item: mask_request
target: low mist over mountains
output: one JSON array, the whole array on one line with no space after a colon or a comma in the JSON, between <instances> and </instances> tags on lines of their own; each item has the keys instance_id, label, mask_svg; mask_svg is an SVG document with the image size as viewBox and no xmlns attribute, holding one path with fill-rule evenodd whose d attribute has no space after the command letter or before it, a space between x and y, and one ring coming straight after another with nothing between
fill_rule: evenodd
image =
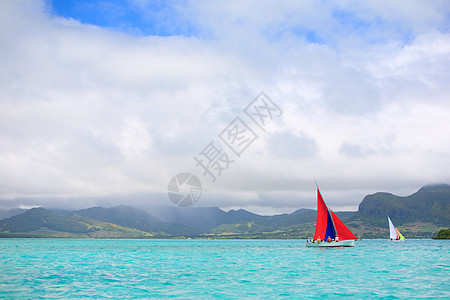
<instances>
[{"instance_id":1,"label":"low mist over mountains","mask_svg":"<svg viewBox=\"0 0 450 300\"><path fill-rule=\"evenodd\" d=\"M125 227L137 229L146 232L150 233L155 236L181 236L185 235L190 236L199 234L199 232L179 223L171 222L164 222L144 211L128 206L119 206L117 207L109 208L107 209L99 207L94 207L73 212L70 216L80 216L88 219L115 224Z\"/></svg>"},{"instance_id":2,"label":"low mist over mountains","mask_svg":"<svg viewBox=\"0 0 450 300\"><path fill-rule=\"evenodd\" d=\"M110 208L93 207L76 211L60 212L42 208L35 208L28 210L0 210L0 237L63 237L86 238L168 238L193 237L234 238L305 238L313 235L317 211L309 209L300 209L292 213L272 216L263 216L241 209L226 212L216 207L206 208L182 208L174 207L160 208L149 212L126 206L118 206ZM337 212L338 217L360 238L386 238L388 234L387 216L389 216L405 237L432 237L441 229L450 227L450 186L445 184L422 187L418 192L406 197L401 197L386 193L377 193L366 196L360 204L357 212Z\"/></svg>"}]
</instances>

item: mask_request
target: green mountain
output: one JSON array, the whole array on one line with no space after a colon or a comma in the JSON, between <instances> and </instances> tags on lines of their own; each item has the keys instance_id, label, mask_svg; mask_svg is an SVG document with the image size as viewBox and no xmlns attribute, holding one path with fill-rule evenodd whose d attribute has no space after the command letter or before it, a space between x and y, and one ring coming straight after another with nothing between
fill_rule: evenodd
<instances>
[{"instance_id":1,"label":"green mountain","mask_svg":"<svg viewBox=\"0 0 450 300\"><path fill-rule=\"evenodd\" d=\"M377 193L366 196L360 204L357 213L348 219L348 227L352 229L361 236L366 238L373 237L383 237L388 236L388 229L387 216L389 216L395 225L405 237L433 237L439 229L450 227L450 186L445 184L433 185L423 187L413 194L405 197L398 196L388 193Z\"/></svg>"},{"instance_id":2,"label":"green mountain","mask_svg":"<svg viewBox=\"0 0 450 300\"><path fill-rule=\"evenodd\" d=\"M375 218L389 216L398 219L398 224L402 224L413 221L432 222L444 225L449 225L450 219L450 185L435 185L421 188L418 192L406 197L401 197L386 193L378 193L366 196L360 204L358 211L355 217L368 217L373 222Z\"/></svg>"},{"instance_id":3,"label":"green mountain","mask_svg":"<svg viewBox=\"0 0 450 300\"><path fill-rule=\"evenodd\" d=\"M433 239L450 239L450 229L442 229L444 230L440 230L438 233Z\"/></svg>"},{"instance_id":4,"label":"green mountain","mask_svg":"<svg viewBox=\"0 0 450 300\"><path fill-rule=\"evenodd\" d=\"M86 238L98 237L99 238L138 238L151 237L151 234L143 231L127 228L109 223L96 221L78 216L68 216L61 214L42 208L33 208L21 214L0 221L0 237L63 237Z\"/></svg>"},{"instance_id":5,"label":"green mountain","mask_svg":"<svg viewBox=\"0 0 450 300\"><path fill-rule=\"evenodd\" d=\"M432 238L440 229L450 227L450 185L441 184L422 187L418 192L406 197L402 197L387 193L378 193L366 196L361 203L357 212L336 212L337 216L360 238L385 238L389 236L388 229L387 216L389 215L394 223L406 238ZM237 211L224 212L217 208L208 208L198 209L193 208L189 211L179 210L176 215L178 223L195 227L205 235L215 237L230 237L237 238L241 237L254 238L306 238L314 233L316 214L315 210L300 209L291 214L287 214L271 216L259 216L243 210Z\"/></svg>"},{"instance_id":6,"label":"green mountain","mask_svg":"<svg viewBox=\"0 0 450 300\"><path fill-rule=\"evenodd\" d=\"M94 207L73 212L48 210L43 208L35 208L2 220L0 220L0 237L9 237L26 236L43 237L150 238L196 237L229 238L304 238L312 236L315 228L316 210L300 209L292 213L270 216L261 216L242 209L225 212L218 207L200 208L167 208L159 211L155 209L150 213L128 206L120 206L110 208ZM388 238L387 216L389 215L394 224L406 238L423 237L431 238L435 236L439 230L450 227L450 185L435 185L424 187L410 196L402 197L387 193L378 193L366 196L360 204L357 212L334 212L359 238Z\"/></svg>"},{"instance_id":7,"label":"green mountain","mask_svg":"<svg viewBox=\"0 0 450 300\"><path fill-rule=\"evenodd\" d=\"M22 214L24 212L28 210L26 209L14 208L16 209L5 210L7 209L0 209L0 220L6 219L16 215Z\"/></svg>"},{"instance_id":8,"label":"green mountain","mask_svg":"<svg viewBox=\"0 0 450 300\"><path fill-rule=\"evenodd\" d=\"M161 219L168 222L175 222L194 229L199 233L207 233L212 229L223 224L233 224L241 222L251 222L265 218L265 217L252 213L242 209L236 210L231 210L226 212L217 207L182 208L174 207L169 207L162 210L160 209L157 216Z\"/></svg>"},{"instance_id":9,"label":"green mountain","mask_svg":"<svg viewBox=\"0 0 450 300\"><path fill-rule=\"evenodd\" d=\"M222 224L210 230L206 235L212 235L220 237L231 237L235 238L239 237L256 238L306 238L312 236L315 230L316 210L308 209L300 209L290 214L285 214L270 216L259 216L257 220L240 222L234 224L230 223ZM355 213L353 212L335 212L341 220L345 220Z\"/></svg>"}]
</instances>

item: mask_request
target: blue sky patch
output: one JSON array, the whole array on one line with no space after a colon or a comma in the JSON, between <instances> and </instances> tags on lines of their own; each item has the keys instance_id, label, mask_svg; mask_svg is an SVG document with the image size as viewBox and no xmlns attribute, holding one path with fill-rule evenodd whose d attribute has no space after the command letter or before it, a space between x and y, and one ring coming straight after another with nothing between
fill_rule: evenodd
<instances>
[{"instance_id":1,"label":"blue sky patch","mask_svg":"<svg viewBox=\"0 0 450 300\"><path fill-rule=\"evenodd\" d=\"M112 0L101 1L79 0L70 1L56 0L50 1L51 12L56 15L66 18L71 18L84 23L126 32L135 35L145 35L168 36L177 35L194 36L200 32L189 22L181 9L185 1L166 1L162 0L142 1L134 1Z\"/></svg>"}]
</instances>

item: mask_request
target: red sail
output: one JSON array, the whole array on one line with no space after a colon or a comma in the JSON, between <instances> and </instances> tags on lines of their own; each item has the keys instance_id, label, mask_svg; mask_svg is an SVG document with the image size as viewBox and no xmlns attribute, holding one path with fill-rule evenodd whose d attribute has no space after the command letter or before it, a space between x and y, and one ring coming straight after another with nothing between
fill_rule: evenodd
<instances>
[{"instance_id":1,"label":"red sail","mask_svg":"<svg viewBox=\"0 0 450 300\"><path fill-rule=\"evenodd\" d=\"M328 210L326 204L325 204L321 195L319 189L317 189L317 214L316 227L314 236L314 240L315 240L319 237L319 235L322 240L326 237L325 236L327 225L327 212Z\"/></svg>"},{"instance_id":2,"label":"red sail","mask_svg":"<svg viewBox=\"0 0 450 300\"><path fill-rule=\"evenodd\" d=\"M333 222L335 226L339 240L357 240L357 238L333 212L330 209L330 211L332 215Z\"/></svg>"}]
</instances>

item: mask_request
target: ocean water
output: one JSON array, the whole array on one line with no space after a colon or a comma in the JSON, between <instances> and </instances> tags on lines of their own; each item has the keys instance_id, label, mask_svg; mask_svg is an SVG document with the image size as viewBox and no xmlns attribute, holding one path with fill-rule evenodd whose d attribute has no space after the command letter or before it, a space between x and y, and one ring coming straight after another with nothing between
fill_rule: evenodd
<instances>
[{"instance_id":1,"label":"ocean water","mask_svg":"<svg viewBox=\"0 0 450 300\"><path fill-rule=\"evenodd\" d=\"M13 299L44 299L93 298L131 299L166 298L195 299L225 298L266 299L292 298L299 299L345 298L354 299L423 299L450 298L450 241L426 240L408 240L401 242L392 242L385 240L364 240L356 242L356 248L304 248L304 240L88 240L66 239L0 239L0 298Z\"/></svg>"}]
</instances>

